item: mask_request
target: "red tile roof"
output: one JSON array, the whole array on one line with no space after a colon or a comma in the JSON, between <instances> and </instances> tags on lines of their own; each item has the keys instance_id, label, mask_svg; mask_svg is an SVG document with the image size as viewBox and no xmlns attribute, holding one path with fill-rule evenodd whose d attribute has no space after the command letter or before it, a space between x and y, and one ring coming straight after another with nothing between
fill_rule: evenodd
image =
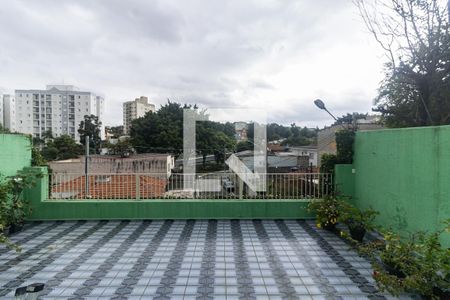
<instances>
[{"instance_id":1,"label":"red tile roof","mask_svg":"<svg viewBox=\"0 0 450 300\"><path fill-rule=\"evenodd\" d=\"M93 199L134 199L137 197L136 192L136 185L139 184L140 199L162 197L166 190L167 180L146 175L125 174L121 175L117 174L118 175L89 175L89 191L87 197L85 193L85 176L83 175L57 185L52 187L52 198L64 198L83 199L88 198ZM139 182L137 183L137 178Z\"/></svg>"}]
</instances>

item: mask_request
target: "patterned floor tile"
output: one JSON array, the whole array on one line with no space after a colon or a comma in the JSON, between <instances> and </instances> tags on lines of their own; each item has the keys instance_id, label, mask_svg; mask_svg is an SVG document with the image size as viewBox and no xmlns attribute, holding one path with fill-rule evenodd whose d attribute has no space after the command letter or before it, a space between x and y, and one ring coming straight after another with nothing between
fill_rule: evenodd
<instances>
[{"instance_id":1,"label":"patterned floor tile","mask_svg":"<svg viewBox=\"0 0 450 300\"><path fill-rule=\"evenodd\" d=\"M370 264L349 249L347 245L334 235L317 229L312 222L289 220L223 220L181 221L168 220L164 221L119 221L39 222L29 224L24 231L14 235L12 239L23 247L22 253L16 253L0 245L0 298L12 298L16 288L40 281L46 285L42 299L248 299L350 299L391 298L378 292L371 277Z\"/></svg>"}]
</instances>

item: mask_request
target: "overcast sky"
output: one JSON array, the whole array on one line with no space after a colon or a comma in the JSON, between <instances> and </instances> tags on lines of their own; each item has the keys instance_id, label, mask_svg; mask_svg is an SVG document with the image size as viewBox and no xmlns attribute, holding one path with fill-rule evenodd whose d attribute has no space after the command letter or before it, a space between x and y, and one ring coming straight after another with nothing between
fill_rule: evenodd
<instances>
[{"instance_id":1,"label":"overcast sky","mask_svg":"<svg viewBox=\"0 0 450 300\"><path fill-rule=\"evenodd\" d=\"M145 94L158 107L169 99L185 103L196 103L205 108L265 108L271 121L286 124L294 122L301 126L322 126L333 122L326 113L315 108L312 101L317 98L323 99L331 111L338 116L347 112L369 112L382 74L383 55L367 31L350 0L247 0L125 1L121 0L83 1L46 0L34 1L0 1L0 91L11 92L15 89L44 89L46 84L72 84L104 95L107 103L104 124L117 125L122 123L122 103Z\"/></svg>"}]
</instances>

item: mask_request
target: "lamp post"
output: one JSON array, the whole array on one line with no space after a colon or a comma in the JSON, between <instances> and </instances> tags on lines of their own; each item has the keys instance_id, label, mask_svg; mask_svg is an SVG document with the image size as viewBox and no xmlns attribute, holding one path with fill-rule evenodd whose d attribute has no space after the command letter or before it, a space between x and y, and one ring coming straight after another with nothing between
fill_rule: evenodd
<instances>
[{"instance_id":1,"label":"lamp post","mask_svg":"<svg viewBox=\"0 0 450 300\"><path fill-rule=\"evenodd\" d=\"M329 112L325 106L324 102L320 99L316 99L314 102L314 103L319 109L324 110L332 117L333 117L333 119L337 121L337 119L330 111Z\"/></svg>"},{"instance_id":2,"label":"lamp post","mask_svg":"<svg viewBox=\"0 0 450 300\"><path fill-rule=\"evenodd\" d=\"M338 121L336 117L327 109L324 103L321 99L317 99L313 101L315 102L314 103L319 109L324 110L336 121ZM348 129L341 123L340 122L340 126L345 129Z\"/></svg>"}]
</instances>

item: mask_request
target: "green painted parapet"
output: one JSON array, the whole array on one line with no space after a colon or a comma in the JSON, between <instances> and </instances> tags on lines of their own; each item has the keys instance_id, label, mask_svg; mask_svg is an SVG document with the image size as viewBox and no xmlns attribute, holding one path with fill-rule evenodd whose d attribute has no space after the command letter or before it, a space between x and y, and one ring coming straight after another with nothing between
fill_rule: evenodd
<instances>
[{"instance_id":1,"label":"green painted parapet","mask_svg":"<svg viewBox=\"0 0 450 300\"><path fill-rule=\"evenodd\" d=\"M46 168L40 167L42 176L35 187L26 191L25 196L31 203L32 213L28 220L102 220L125 219L279 219L308 219L314 217L306 210L308 202L299 200L211 200L194 200L190 199L180 200L167 199L153 200L110 200L106 199L98 200L48 200L48 173Z\"/></svg>"},{"instance_id":2,"label":"green painted parapet","mask_svg":"<svg viewBox=\"0 0 450 300\"><path fill-rule=\"evenodd\" d=\"M336 184L339 192L353 194L353 202L360 208L372 207L380 212L377 222L386 227L390 227L404 234L421 230L434 231L442 227L442 222L450 217L450 126L408 128L357 132L354 147L354 158L353 167L348 165L336 166ZM450 235L445 233L442 241L445 246L450 246Z\"/></svg>"},{"instance_id":3,"label":"green painted parapet","mask_svg":"<svg viewBox=\"0 0 450 300\"><path fill-rule=\"evenodd\" d=\"M335 191L338 191L339 195L347 197L352 201L354 194L355 190L354 185L355 179L353 165L351 164L339 164L335 166L335 170L334 175L335 173Z\"/></svg>"},{"instance_id":4,"label":"green painted parapet","mask_svg":"<svg viewBox=\"0 0 450 300\"><path fill-rule=\"evenodd\" d=\"M17 171L21 170L25 167L31 166L31 142L29 137L24 135L18 134L0 134L0 174L6 176L10 176L15 175Z\"/></svg>"}]
</instances>

